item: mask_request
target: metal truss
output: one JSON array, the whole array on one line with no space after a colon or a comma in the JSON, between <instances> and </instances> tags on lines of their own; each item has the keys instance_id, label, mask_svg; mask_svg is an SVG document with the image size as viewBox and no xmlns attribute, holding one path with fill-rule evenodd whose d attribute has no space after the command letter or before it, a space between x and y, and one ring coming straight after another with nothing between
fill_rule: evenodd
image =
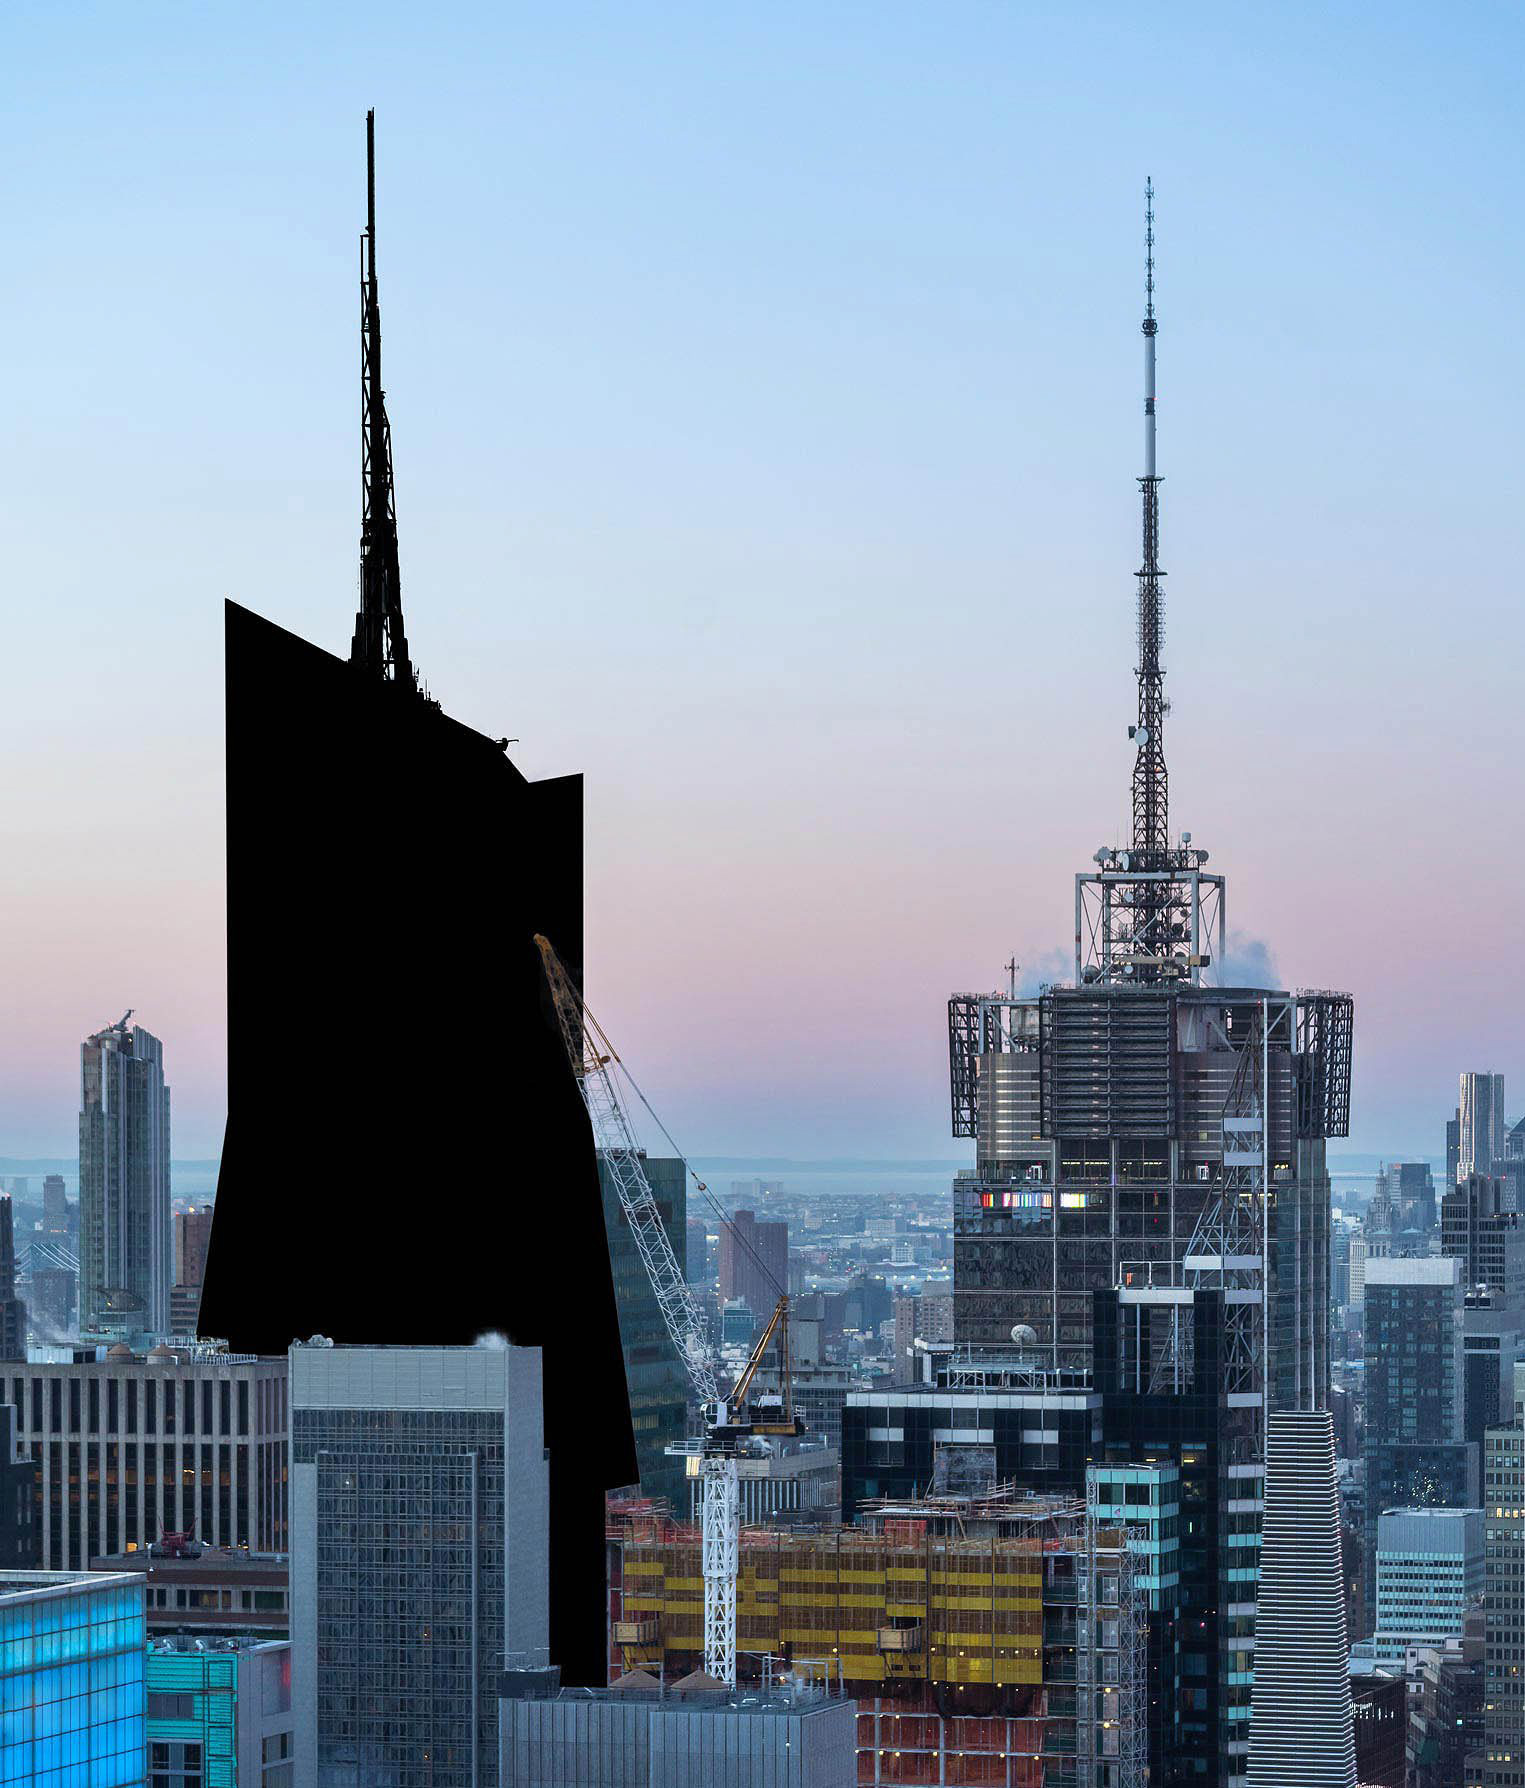
<instances>
[{"instance_id":1,"label":"metal truss","mask_svg":"<svg viewBox=\"0 0 1525 1788\"><path fill-rule=\"evenodd\" d=\"M1319 990L1300 990L1297 995L1297 1051L1301 1061L1297 1092L1297 1130L1300 1138L1345 1137L1349 1132L1353 1021L1353 1000L1349 994Z\"/></svg>"},{"instance_id":2,"label":"metal truss","mask_svg":"<svg viewBox=\"0 0 1525 1788\"><path fill-rule=\"evenodd\" d=\"M948 1001L948 1020L952 1132L955 1137L976 1138L978 1133L980 1057L993 1053L1023 1053L1036 1051L1040 1048L1038 1003L1034 999L998 994L961 993L953 995Z\"/></svg>"},{"instance_id":3,"label":"metal truss","mask_svg":"<svg viewBox=\"0 0 1525 1788\"><path fill-rule=\"evenodd\" d=\"M1200 984L1202 970L1223 957L1226 922L1225 877L1204 872L1207 852L1184 845L1164 851L1097 851L1097 870L1077 874L1075 900L1075 974L1077 986L1099 981L1150 984L1169 982Z\"/></svg>"},{"instance_id":4,"label":"metal truss","mask_svg":"<svg viewBox=\"0 0 1525 1788\"><path fill-rule=\"evenodd\" d=\"M732 1688L736 1683L736 1588L739 1560L739 1517L738 1466L734 1452L707 1451L701 1461L702 1574L704 1598L704 1645L706 1673Z\"/></svg>"}]
</instances>

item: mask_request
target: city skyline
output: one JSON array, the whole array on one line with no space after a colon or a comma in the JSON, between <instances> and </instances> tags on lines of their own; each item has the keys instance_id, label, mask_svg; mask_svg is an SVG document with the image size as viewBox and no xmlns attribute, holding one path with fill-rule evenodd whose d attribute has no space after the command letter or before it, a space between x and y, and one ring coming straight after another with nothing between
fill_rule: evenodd
<instances>
[{"instance_id":1,"label":"city skyline","mask_svg":"<svg viewBox=\"0 0 1525 1788\"><path fill-rule=\"evenodd\" d=\"M15 776L0 808L16 858L2 917L23 946L1 1064L0 1153L69 1154L79 1037L134 1002L175 1063L177 1155L218 1152L224 1097L220 606L226 594L342 652L355 606L355 117L377 104L386 199L383 256L403 573L416 660L448 711L515 745L528 774L588 773L588 999L618 1032L683 1144L699 1154L945 1158L946 992L995 986L1013 950L1031 976L1064 973L1073 874L1126 835L1139 425L1137 342L1143 175L1159 187L1161 455L1174 814L1227 876L1241 956L1268 950L1280 985L1348 987L1358 1008L1351 1153L1437 1156L1462 1069L1520 1077L1508 980L1452 915L1475 863L1512 884L1519 848L1500 818L1525 735L1511 676L1522 634L1509 583L1521 532L1510 483L1520 248L1488 233L1509 202L1506 45L1400 12L1376 28L1311 22L1253 46L1116 12L1111 43L1076 25L979 17L954 36L900 10L873 35L795 15L767 30L680 13L656 35L611 21L594 41L540 21L477 25L486 54L419 78L409 26L393 18L362 67L335 55L339 15L314 24L310 59L264 90L231 37L203 41L195 96L159 65L170 15L150 12L135 44L107 16L68 93L27 98L74 35L42 18L16 25L4 136L38 173L11 220L21 274L0 301L12 340L29 340L6 444L12 586L28 591L0 699ZM111 315L82 271L91 253L112 258ZM135 77L131 110L109 93L125 57ZM80 482L102 499L78 527ZM1064 137L1084 93L1085 141ZM115 184L89 198L101 156Z\"/></svg>"}]
</instances>

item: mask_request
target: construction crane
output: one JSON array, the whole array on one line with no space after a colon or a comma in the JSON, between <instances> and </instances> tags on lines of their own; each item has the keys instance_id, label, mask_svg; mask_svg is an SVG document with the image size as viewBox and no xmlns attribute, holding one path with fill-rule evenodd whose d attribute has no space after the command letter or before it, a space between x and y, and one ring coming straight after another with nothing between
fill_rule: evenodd
<instances>
[{"instance_id":1,"label":"construction crane","mask_svg":"<svg viewBox=\"0 0 1525 1788\"><path fill-rule=\"evenodd\" d=\"M679 1450L696 1461L700 1480L705 1671L728 1687L736 1685L736 1593L740 1525L738 1459L755 1437L799 1435L803 1428L793 1409L789 1348L787 1292L781 1295L768 1324L735 1382L724 1393L705 1321L662 1222L615 1072L624 1066L547 938L536 936L571 1067L591 1121L596 1146L604 1160L673 1345L690 1375L705 1432ZM775 1334L781 1353L780 1391L751 1394L754 1377Z\"/></svg>"}]
</instances>

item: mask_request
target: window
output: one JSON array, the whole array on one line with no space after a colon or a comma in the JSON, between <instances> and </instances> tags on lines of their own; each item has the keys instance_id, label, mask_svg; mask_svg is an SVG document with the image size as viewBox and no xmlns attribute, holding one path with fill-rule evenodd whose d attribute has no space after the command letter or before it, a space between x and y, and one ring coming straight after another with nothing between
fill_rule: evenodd
<instances>
[{"instance_id":1,"label":"window","mask_svg":"<svg viewBox=\"0 0 1525 1788\"><path fill-rule=\"evenodd\" d=\"M177 1693L149 1690L147 1694L147 1713L149 1718L193 1718L194 1697L189 1693ZM163 1747L155 1746L156 1750Z\"/></svg>"}]
</instances>

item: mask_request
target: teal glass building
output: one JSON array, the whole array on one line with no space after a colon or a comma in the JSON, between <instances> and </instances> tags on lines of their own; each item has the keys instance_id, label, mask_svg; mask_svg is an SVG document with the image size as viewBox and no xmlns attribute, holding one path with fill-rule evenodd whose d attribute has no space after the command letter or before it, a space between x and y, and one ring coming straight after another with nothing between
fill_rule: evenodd
<instances>
[{"instance_id":1,"label":"teal glass building","mask_svg":"<svg viewBox=\"0 0 1525 1788\"><path fill-rule=\"evenodd\" d=\"M145 1783L145 1603L142 1577L111 1573L6 1572L0 1579L0 1784L27 1783L39 1788L137 1788Z\"/></svg>"}]
</instances>

